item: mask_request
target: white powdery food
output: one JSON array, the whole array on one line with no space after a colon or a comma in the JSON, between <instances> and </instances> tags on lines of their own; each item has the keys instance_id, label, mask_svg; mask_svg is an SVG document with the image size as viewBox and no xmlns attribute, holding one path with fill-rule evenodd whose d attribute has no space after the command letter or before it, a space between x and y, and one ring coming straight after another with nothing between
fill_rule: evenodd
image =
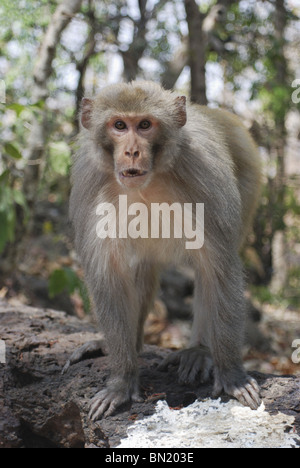
<instances>
[{"instance_id":1,"label":"white powdery food","mask_svg":"<svg viewBox=\"0 0 300 468\"><path fill-rule=\"evenodd\" d=\"M122 440L118 448L290 448L297 447L296 441L300 442L300 437L293 431L294 417L281 413L272 416L266 411L263 404L255 411L241 405L234 400L224 404L219 400L208 399L204 401L197 401L189 406L179 410L171 410L165 401L158 401L155 412L152 416L136 422L128 428L128 437Z\"/></svg>"}]
</instances>

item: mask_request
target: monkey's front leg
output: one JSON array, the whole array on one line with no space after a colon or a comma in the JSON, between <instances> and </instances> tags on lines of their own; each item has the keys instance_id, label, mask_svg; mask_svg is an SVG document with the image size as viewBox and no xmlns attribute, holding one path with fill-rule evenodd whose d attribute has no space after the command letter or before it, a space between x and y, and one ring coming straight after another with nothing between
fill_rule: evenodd
<instances>
[{"instance_id":1,"label":"monkey's front leg","mask_svg":"<svg viewBox=\"0 0 300 468\"><path fill-rule=\"evenodd\" d=\"M96 311L100 326L105 338L110 362L111 374L106 388L95 395L92 400L89 416L94 420L111 415L117 407L129 401L143 401L139 394L137 356L136 346L137 340L138 318L138 300L135 293L135 287L127 272L127 279L119 275L115 272L106 272L101 279L97 278L97 282L92 289L94 299L94 303L98 305Z\"/></svg>"}]
</instances>

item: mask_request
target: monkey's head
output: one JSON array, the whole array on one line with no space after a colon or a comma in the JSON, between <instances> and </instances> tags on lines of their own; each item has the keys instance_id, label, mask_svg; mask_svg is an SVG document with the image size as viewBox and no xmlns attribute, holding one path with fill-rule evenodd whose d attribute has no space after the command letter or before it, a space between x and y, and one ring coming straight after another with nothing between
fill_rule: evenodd
<instances>
[{"instance_id":1,"label":"monkey's head","mask_svg":"<svg viewBox=\"0 0 300 468\"><path fill-rule=\"evenodd\" d=\"M101 92L94 100L84 98L82 102L81 119L82 127L89 132L94 145L94 155L102 164L106 171L113 171L117 180L120 185L129 189L139 189L147 185L155 172L165 172L176 159L178 151L178 133L186 122L186 98L182 96L177 97L169 91L164 90L158 85L152 82L139 81L128 84L119 84L106 87Z\"/></svg>"}]
</instances>

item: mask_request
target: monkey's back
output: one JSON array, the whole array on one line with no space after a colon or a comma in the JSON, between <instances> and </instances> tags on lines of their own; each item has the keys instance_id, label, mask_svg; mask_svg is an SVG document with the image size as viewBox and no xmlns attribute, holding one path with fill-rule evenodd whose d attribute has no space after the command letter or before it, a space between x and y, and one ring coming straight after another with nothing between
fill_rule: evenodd
<instances>
[{"instance_id":1,"label":"monkey's back","mask_svg":"<svg viewBox=\"0 0 300 468\"><path fill-rule=\"evenodd\" d=\"M257 146L252 137L248 131L237 116L223 109L214 109L204 106L195 106L201 114L211 119L212 124L217 131L221 132L229 153L234 165L234 172L236 176L242 204L242 216L243 226L240 246L242 245L251 226L252 221L258 202L261 190L262 173L261 168L261 162Z\"/></svg>"}]
</instances>

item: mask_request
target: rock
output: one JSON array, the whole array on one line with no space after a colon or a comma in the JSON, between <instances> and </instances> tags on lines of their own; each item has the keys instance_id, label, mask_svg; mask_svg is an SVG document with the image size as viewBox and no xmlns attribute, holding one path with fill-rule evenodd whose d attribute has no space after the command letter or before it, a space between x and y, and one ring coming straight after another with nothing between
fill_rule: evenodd
<instances>
[{"instance_id":1,"label":"rock","mask_svg":"<svg viewBox=\"0 0 300 468\"><path fill-rule=\"evenodd\" d=\"M171 408L187 407L198 398L202 400L211 395L212 385L208 384L194 387L178 384L175 370L164 373L158 371L156 365L171 351L148 345L139 360L141 379L141 388L145 402L125 405L109 418L94 423L88 419L89 400L104 386L109 373L107 357L99 355L73 365L65 375L61 374L63 366L74 349L91 340L100 339L101 335L91 323L68 316L63 312L21 306L17 307L0 301L0 339L5 342L5 363L0 364L0 448L57 448L116 447L127 434L126 430L135 420L144 418L154 413L157 401L164 399ZM280 411L295 418L295 431L300 434L300 405L299 400L300 378L295 376L281 377L269 375L254 374L262 387L262 394L267 411L273 413ZM223 401L230 400L224 396Z\"/></svg>"}]
</instances>

